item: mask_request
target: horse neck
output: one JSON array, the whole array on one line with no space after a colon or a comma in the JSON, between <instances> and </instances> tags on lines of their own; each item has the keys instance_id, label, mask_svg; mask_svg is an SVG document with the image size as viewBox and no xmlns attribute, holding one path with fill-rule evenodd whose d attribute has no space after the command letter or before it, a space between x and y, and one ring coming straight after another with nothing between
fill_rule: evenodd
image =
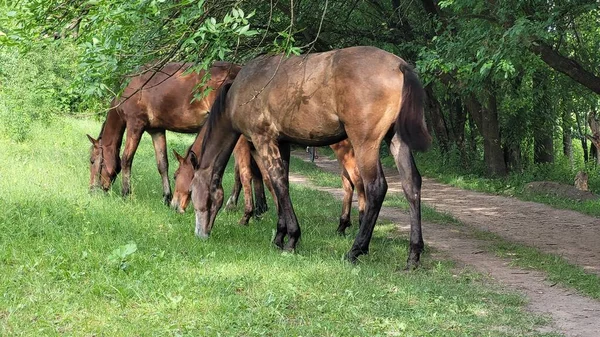
<instances>
[{"instance_id":1,"label":"horse neck","mask_svg":"<svg viewBox=\"0 0 600 337\"><path fill-rule=\"evenodd\" d=\"M226 165L240 136L241 135L231 127L231 122L224 116L223 116L214 124L208 123L205 125L206 133L203 138L202 153L200 161L199 170L210 170L213 177L216 173L220 178L223 175Z\"/></svg>"},{"instance_id":2,"label":"horse neck","mask_svg":"<svg viewBox=\"0 0 600 337\"><path fill-rule=\"evenodd\" d=\"M119 155L126 124L119 114L118 108L111 108L109 110L101 132L99 137L105 153L111 153L115 159Z\"/></svg>"},{"instance_id":3,"label":"horse neck","mask_svg":"<svg viewBox=\"0 0 600 337\"><path fill-rule=\"evenodd\" d=\"M189 155L189 151L191 151L195 153L193 154L199 155L201 150L202 150L203 139L207 129L207 126L203 126L200 130L190 148L188 151L187 155Z\"/></svg>"}]
</instances>

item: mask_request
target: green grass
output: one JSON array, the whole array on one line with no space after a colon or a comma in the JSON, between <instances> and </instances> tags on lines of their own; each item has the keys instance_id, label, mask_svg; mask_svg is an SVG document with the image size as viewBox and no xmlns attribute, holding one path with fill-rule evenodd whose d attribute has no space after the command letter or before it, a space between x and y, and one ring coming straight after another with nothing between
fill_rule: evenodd
<instances>
[{"instance_id":1,"label":"green grass","mask_svg":"<svg viewBox=\"0 0 600 337\"><path fill-rule=\"evenodd\" d=\"M341 176L329 173L322 170L315 166L314 163L307 162L297 157L291 156L290 160L290 164L291 170L300 172L312 181L316 183L320 186L327 187L341 187Z\"/></svg>"},{"instance_id":2,"label":"green grass","mask_svg":"<svg viewBox=\"0 0 600 337\"><path fill-rule=\"evenodd\" d=\"M371 252L355 267L343 261L342 256L350 248L356 229L355 225L347 238L334 235L340 204L327 194L292 185L291 193L303 233L296 255L282 253L271 245L276 217L272 210L248 227L237 226L241 211L220 212L210 240L197 240L193 234L194 213L176 214L161 203L161 189L149 137L145 136L135 159L132 174L133 196L127 199L120 198L118 183L109 194L88 192L88 143L84 133L96 135L101 123L69 119L47 126L35 125L28 140L20 144L0 137L0 321L0 336L132 336L493 336L552 335L537 333L535 329L546 321L525 311L523 297L493 287L481 275L466 271L457 272L451 261L436 261L426 254L424 267L412 273L398 272L406 260L407 240L392 235L394 225L378 225L371 244ZM193 137L169 135L170 148L184 149ZM224 179L226 195L230 189L233 179L230 166Z\"/></svg>"},{"instance_id":3,"label":"green grass","mask_svg":"<svg viewBox=\"0 0 600 337\"><path fill-rule=\"evenodd\" d=\"M595 274L588 273L581 267L570 263L559 256L542 252L535 248L520 244L510 242L497 235L490 232L469 228L472 237L487 241L485 249L499 256L509 259L514 266L546 272L548 282L555 282L574 289L585 295L595 298L600 300L600 278ZM422 217L423 221L462 226L465 225L450 214L444 213L422 204ZM309 166L307 173L317 170L321 171L321 175L312 174L313 177L319 177L319 179L311 178L312 182L319 186L332 187L329 180L335 179L336 175L319 169L315 164L303 162L304 166L293 166L294 171L301 174L305 174L305 167ZM388 194L384 202L384 206L395 207L408 212L408 203L402 194ZM339 179L336 187L341 187ZM320 183L327 180L326 185ZM329 178L323 178L326 174Z\"/></svg>"}]
</instances>

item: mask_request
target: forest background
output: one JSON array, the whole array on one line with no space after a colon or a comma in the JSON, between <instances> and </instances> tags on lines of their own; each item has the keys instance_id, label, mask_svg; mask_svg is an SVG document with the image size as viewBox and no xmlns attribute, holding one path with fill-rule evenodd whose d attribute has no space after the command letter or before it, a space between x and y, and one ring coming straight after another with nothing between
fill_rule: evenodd
<instances>
[{"instance_id":1,"label":"forest background","mask_svg":"<svg viewBox=\"0 0 600 337\"><path fill-rule=\"evenodd\" d=\"M26 139L33 122L46 122L69 115L103 117L109 102L124 86L128 78L144 64L160 65L172 61L196 62L198 68L205 68L215 60L222 59L243 63L259 54L282 52L293 54L317 52L357 45L374 45L400 56L416 66L427 93L426 119L431 132L435 137L435 147L418 162L426 174L495 178L492 189L503 190L519 189L527 181L550 180L572 184L577 171L589 173L591 191L600 192L600 179L597 168L600 139L598 108L600 103L600 13L598 2L589 0L576 1L388 0L319 1L314 0L266 1L199 0L163 1L159 0L107 1L32 0L0 3L0 127L14 139Z\"/></svg>"}]
</instances>

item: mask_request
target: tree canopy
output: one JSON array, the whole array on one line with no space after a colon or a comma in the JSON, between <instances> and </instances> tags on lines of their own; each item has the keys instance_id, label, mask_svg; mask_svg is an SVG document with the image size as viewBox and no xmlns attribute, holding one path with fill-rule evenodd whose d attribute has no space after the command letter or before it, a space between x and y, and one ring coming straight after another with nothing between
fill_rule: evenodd
<instances>
[{"instance_id":1,"label":"tree canopy","mask_svg":"<svg viewBox=\"0 0 600 337\"><path fill-rule=\"evenodd\" d=\"M579 139L587 152L586 122L598 110L600 89L600 11L598 1L536 0L525 1L441 0L406 1L402 0L144 0L122 1L100 0L23 0L3 7L6 14L0 21L0 43L25 50L68 40L77 50L75 61L79 69L72 84L84 98L114 96L123 86L124 75L135 73L140 65L148 64L161 65L172 60L195 62L198 68L205 68L215 59L226 59L241 63L263 53L302 53L322 51L356 45L374 45L394 53L416 65L428 94L428 121L443 154L457 148L464 164L481 153L488 173L501 175L512 169L518 169L530 161L543 162L552 161L554 139L562 139L564 147L572 138Z\"/></svg>"}]
</instances>

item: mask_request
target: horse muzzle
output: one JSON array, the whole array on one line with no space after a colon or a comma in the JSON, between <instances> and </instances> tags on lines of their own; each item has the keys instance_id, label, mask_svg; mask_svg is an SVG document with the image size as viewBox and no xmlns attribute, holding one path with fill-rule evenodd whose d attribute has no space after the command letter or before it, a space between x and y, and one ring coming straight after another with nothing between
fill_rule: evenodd
<instances>
[{"instance_id":1,"label":"horse muzzle","mask_svg":"<svg viewBox=\"0 0 600 337\"><path fill-rule=\"evenodd\" d=\"M196 220L195 231L195 235L199 238L204 239L208 239L210 235L211 230L209 222L210 216L208 211L200 211L196 210L195 213Z\"/></svg>"}]
</instances>

